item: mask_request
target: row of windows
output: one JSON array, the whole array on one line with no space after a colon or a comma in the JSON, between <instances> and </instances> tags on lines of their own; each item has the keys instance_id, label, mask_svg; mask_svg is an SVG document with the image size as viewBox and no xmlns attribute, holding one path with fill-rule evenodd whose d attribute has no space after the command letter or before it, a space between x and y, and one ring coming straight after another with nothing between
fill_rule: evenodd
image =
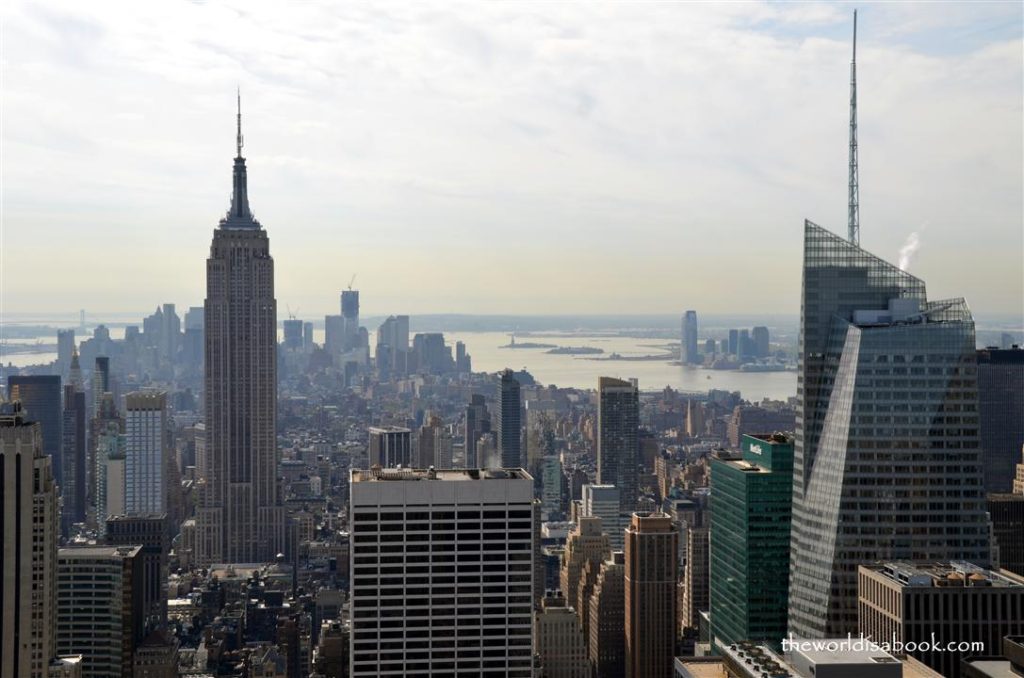
<instances>
[{"instance_id":1,"label":"row of windows","mask_svg":"<svg viewBox=\"0 0 1024 678\"><path fill-rule=\"evenodd\" d=\"M396 521L409 522L419 520L453 520L456 516L460 519L474 519L479 520L481 516L481 510L471 510L461 509L457 511L432 511L385 512L377 513L356 511L352 517L355 522L369 522ZM484 519L509 518L523 518L532 519L533 515L532 510L516 510L488 509L482 511Z\"/></svg>"}]
</instances>

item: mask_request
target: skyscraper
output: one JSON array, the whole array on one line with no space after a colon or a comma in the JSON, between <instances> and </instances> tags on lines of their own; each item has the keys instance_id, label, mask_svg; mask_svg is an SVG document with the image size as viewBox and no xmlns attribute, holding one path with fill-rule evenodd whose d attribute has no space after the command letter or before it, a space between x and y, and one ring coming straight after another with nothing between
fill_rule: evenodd
<instances>
[{"instance_id":1,"label":"skyscraper","mask_svg":"<svg viewBox=\"0 0 1024 678\"><path fill-rule=\"evenodd\" d=\"M274 270L267 234L249 209L246 168L242 152L241 117L239 112L231 207L214 232L207 268L207 296L205 302L205 418L208 458L207 477L200 483L197 516L197 557L199 562L270 562L283 548L284 519L277 474L279 454L276 444L276 397L277 393L276 302L274 295Z\"/></svg>"},{"instance_id":2,"label":"skyscraper","mask_svg":"<svg viewBox=\"0 0 1024 678\"><path fill-rule=\"evenodd\" d=\"M539 656L545 678L591 678L591 669L588 657L587 642L581 630L579 618L558 591L551 591L543 598L540 609L535 614L536 642L535 652Z\"/></svg>"},{"instance_id":3,"label":"skyscraper","mask_svg":"<svg viewBox=\"0 0 1024 678\"><path fill-rule=\"evenodd\" d=\"M628 513L635 508L638 494L637 485L638 477L637 460L638 454L639 396L636 381L626 381L609 377L600 377L598 381L598 400L597 483L619 487L622 510Z\"/></svg>"},{"instance_id":4,"label":"skyscraper","mask_svg":"<svg viewBox=\"0 0 1024 678\"><path fill-rule=\"evenodd\" d=\"M786 633L790 551L793 439L783 434L743 435L741 458L717 458L711 461L710 593L712 642L727 646L743 640L767 641L777 650Z\"/></svg>"},{"instance_id":5,"label":"skyscraper","mask_svg":"<svg viewBox=\"0 0 1024 678\"><path fill-rule=\"evenodd\" d=\"M467 406L465 416L464 446L466 459L466 468L480 468L484 465L477 452L477 444L480 436L491 431L491 418L484 396L480 394L472 394L470 402Z\"/></svg>"},{"instance_id":6,"label":"skyscraper","mask_svg":"<svg viewBox=\"0 0 1024 678\"><path fill-rule=\"evenodd\" d=\"M625 626L626 676L630 678L670 678L673 674L674 649L677 625L676 597L678 544L678 531L668 515L634 513L626 533L625 568L624 578L625 594Z\"/></svg>"},{"instance_id":7,"label":"skyscraper","mask_svg":"<svg viewBox=\"0 0 1024 678\"><path fill-rule=\"evenodd\" d=\"M59 549L57 555L57 651L62 655L83 655L82 678L107 678L132 675L132 653L143 636L145 617L143 602L144 565L141 546L88 546Z\"/></svg>"},{"instance_id":8,"label":"skyscraper","mask_svg":"<svg viewBox=\"0 0 1024 678\"><path fill-rule=\"evenodd\" d=\"M356 539L351 547L351 660L349 676L497 675L526 678L532 676L533 514L533 479L522 470L447 470L435 471L387 469L351 472L350 514Z\"/></svg>"},{"instance_id":9,"label":"skyscraper","mask_svg":"<svg viewBox=\"0 0 1024 678\"><path fill-rule=\"evenodd\" d=\"M412 463L411 436L411 430L403 427L389 426L382 427L370 427L368 445L368 465L372 467L378 465L387 468L402 466L409 467Z\"/></svg>"},{"instance_id":10,"label":"skyscraper","mask_svg":"<svg viewBox=\"0 0 1024 678\"><path fill-rule=\"evenodd\" d=\"M28 421L19 402L0 403L0 528L3 548L0 566L0 678L45 678L50 660L56 655L56 570L58 515L57 487L51 472L51 458L44 453L40 423Z\"/></svg>"},{"instance_id":11,"label":"skyscraper","mask_svg":"<svg viewBox=\"0 0 1024 678\"><path fill-rule=\"evenodd\" d=\"M61 377L54 375L9 375L8 380L8 399L20 401L23 415L26 421L39 422L42 438L43 452L51 458L53 476L58 485L63 486L62 443L62 406Z\"/></svg>"},{"instance_id":12,"label":"skyscraper","mask_svg":"<svg viewBox=\"0 0 1024 678\"><path fill-rule=\"evenodd\" d=\"M521 430L522 412L520 390L520 385L511 369L507 369L500 373L499 398L499 410L495 428L496 437L503 467L508 468L518 468L524 465L521 452Z\"/></svg>"},{"instance_id":13,"label":"skyscraper","mask_svg":"<svg viewBox=\"0 0 1024 678\"><path fill-rule=\"evenodd\" d=\"M681 346L681 362L684 364L699 364L701 360L698 350L698 323L696 311L692 310L686 311L682 321Z\"/></svg>"},{"instance_id":14,"label":"skyscraper","mask_svg":"<svg viewBox=\"0 0 1024 678\"><path fill-rule=\"evenodd\" d=\"M92 378L92 388L93 418L98 415L101 405L103 393L112 392L110 378L110 372L109 357L105 356L96 356Z\"/></svg>"},{"instance_id":15,"label":"skyscraper","mask_svg":"<svg viewBox=\"0 0 1024 678\"><path fill-rule=\"evenodd\" d=\"M359 290L348 289L342 291L340 300L341 312L344 324L343 331L343 350L351 350L356 347L359 333L359 312L360 308L359 299Z\"/></svg>"},{"instance_id":16,"label":"skyscraper","mask_svg":"<svg viewBox=\"0 0 1024 678\"><path fill-rule=\"evenodd\" d=\"M589 601L589 635L588 644L590 661L598 676L602 678L622 678L625 674L625 603L624 580L624 552L616 551L611 554L611 558L602 562Z\"/></svg>"},{"instance_id":17,"label":"skyscraper","mask_svg":"<svg viewBox=\"0 0 1024 678\"><path fill-rule=\"evenodd\" d=\"M168 454L167 447L167 425L166 392L137 392L128 394L126 398L125 498L127 514L135 516L167 513L166 467Z\"/></svg>"},{"instance_id":18,"label":"skyscraper","mask_svg":"<svg viewBox=\"0 0 1024 678\"><path fill-rule=\"evenodd\" d=\"M75 329L57 330L57 345L58 349L57 366L59 373L62 377L66 377L71 364L71 360L75 347Z\"/></svg>"},{"instance_id":19,"label":"skyscraper","mask_svg":"<svg viewBox=\"0 0 1024 678\"><path fill-rule=\"evenodd\" d=\"M1019 348L1001 349L988 348L978 351L978 391L982 450L986 492L1003 493L1011 491L1015 465L1018 454L1024 444L1024 349Z\"/></svg>"},{"instance_id":20,"label":"skyscraper","mask_svg":"<svg viewBox=\"0 0 1024 678\"><path fill-rule=\"evenodd\" d=\"M582 516L597 517L601 519L602 529L609 539L610 548L614 551L622 551L624 547L625 529L629 521L629 514L622 513L622 508L621 494L618 488L612 485L604 485L586 484L582 486L581 501Z\"/></svg>"},{"instance_id":21,"label":"skyscraper","mask_svg":"<svg viewBox=\"0 0 1024 678\"><path fill-rule=\"evenodd\" d=\"M798 637L836 637L857 630L857 565L882 559L963 560L985 565L990 558L979 443L974 322L963 299L928 302L924 282L810 222L805 222L803 286L798 379L798 410L795 440L789 612L789 632Z\"/></svg>"},{"instance_id":22,"label":"skyscraper","mask_svg":"<svg viewBox=\"0 0 1024 678\"><path fill-rule=\"evenodd\" d=\"M770 333L767 327L763 326L755 326L751 332L751 338L753 345L753 353L755 357L762 358L766 357L769 353L770 341Z\"/></svg>"},{"instance_id":23,"label":"skyscraper","mask_svg":"<svg viewBox=\"0 0 1024 678\"><path fill-rule=\"evenodd\" d=\"M72 523L84 522L86 517L87 478L86 473L86 412L85 393L69 383L64 388L64 400L62 416L62 464L64 471L64 483L61 489L64 502L62 517L62 530L65 535L69 534L69 529Z\"/></svg>"}]
</instances>

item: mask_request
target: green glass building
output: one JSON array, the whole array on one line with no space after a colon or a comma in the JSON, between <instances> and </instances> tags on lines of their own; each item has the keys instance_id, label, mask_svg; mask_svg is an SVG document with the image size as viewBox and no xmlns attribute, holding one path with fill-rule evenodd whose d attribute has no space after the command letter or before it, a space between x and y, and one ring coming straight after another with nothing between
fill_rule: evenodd
<instances>
[{"instance_id":1,"label":"green glass building","mask_svg":"<svg viewBox=\"0 0 1024 678\"><path fill-rule=\"evenodd\" d=\"M715 458L711 465L711 515L710 594L712 647L748 640L765 642L778 649L787 629L794 443L791 436L780 433L743 436L741 443L742 455L731 458Z\"/></svg>"}]
</instances>

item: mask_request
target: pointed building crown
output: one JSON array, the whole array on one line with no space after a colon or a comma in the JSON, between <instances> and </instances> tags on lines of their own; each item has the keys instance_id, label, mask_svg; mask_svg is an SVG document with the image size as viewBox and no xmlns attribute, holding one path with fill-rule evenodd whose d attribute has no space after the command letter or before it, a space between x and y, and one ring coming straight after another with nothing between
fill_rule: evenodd
<instances>
[{"instance_id":1,"label":"pointed building crown","mask_svg":"<svg viewBox=\"0 0 1024 678\"><path fill-rule=\"evenodd\" d=\"M237 95L236 140L236 155L234 159L233 178L233 187L230 207L226 215L220 222L221 227L235 229L259 229L260 225L250 210L247 193L247 177L245 159L242 155L243 139L241 127L240 89Z\"/></svg>"}]
</instances>

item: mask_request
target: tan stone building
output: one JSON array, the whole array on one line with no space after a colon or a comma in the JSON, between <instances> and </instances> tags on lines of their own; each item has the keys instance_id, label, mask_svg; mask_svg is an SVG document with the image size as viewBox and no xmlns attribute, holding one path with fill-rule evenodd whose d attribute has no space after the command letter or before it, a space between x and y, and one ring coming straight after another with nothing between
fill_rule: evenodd
<instances>
[{"instance_id":1,"label":"tan stone building","mask_svg":"<svg viewBox=\"0 0 1024 678\"><path fill-rule=\"evenodd\" d=\"M675 591L677 579L678 532L671 518L665 514L646 514L634 513L626 534L625 565L625 628L626 674L627 678L669 678L673 673L674 647L676 635L677 616Z\"/></svg>"},{"instance_id":2,"label":"tan stone building","mask_svg":"<svg viewBox=\"0 0 1024 678\"><path fill-rule=\"evenodd\" d=\"M560 589L567 604L573 608L582 621L583 609L589 610L589 601L580 601L581 580L586 584L586 575L595 576L595 569L585 570L587 563L593 563L597 566L610 557L611 552L608 534L603 532L603 523L600 517L581 516L575 530L570 533L562 557L560 573Z\"/></svg>"},{"instance_id":3,"label":"tan stone building","mask_svg":"<svg viewBox=\"0 0 1024 678\"><path fill-rule=\"evenodd\" d=\"M3 605L0 615L0 678L42 678L47 676L51 659L55 657L57 531L59 527L57 488L52 475L51 458L44 453L40 423L28 421L28 415L17 402L0 404L0 471L2 475L0 526L3 531L3 575L0 579Z\"/></svg>"},{"instance_id":4,"label":"tan stone building","mask_svg":"<svg viewBox=\"0 0 1024 678\"><path fill-rule=\"evenodd\" d=\"M912 643L914 649L907 653L948 678L960 678L962 660L969 655L997 655L1003 636L1024 634L1024 578L1005 571L995 572L961 562L920 564L892 562L873 566L859 566L859 632L875 642L906 646ZM947 643L984 643L984 649L948 648ZM930 644L924 651L918 649L921 643ZM941 645L939 649L931 648L932 642Z\"/></svg>"},{"instance_id":5,"label":"tan stone building","mask_svg":"<svg viewBox=\"0 0 1024 678\"><path fill-rule=\"evenodd\" d=\"M622 678L625 674L625 602L624 579L625 563L624 552L612 552L612 557L602 563L589 602L589 627L588 650L590 662L597 675L603 678Z\"/></svg>"},{"instance_id":6,"label":"tan stone building","mask_svg":"<svg viewBox=\"0 0 1024 678\"><path fill-rule=\"evenodd\" d=\"M200 564L271 562L284 548L284 514L277 475L280 456L276 442L277 378L276 300L274 296L274 263L270 254L268 234L254 217L248 203L246 167L242 152L240 113L231 207L214 232L208 260L204 323L205 363L204 373L206 445L205 476L198 485L196 561Z\"/></svg>"},{"instance_id":7,"label":"tan stone building","mask_svg":"<svg viewBox=\"0 0 1024 678\"><path fill-rule=\"evenodd\" d=\"M559 592L550 592L554 595L547 596L542 600L541 608L535 615L535 634L536 644L535 653L539 656L542 668L540 674L543 678L590 678L591 672L587 652L587 644L579 623L578 617L571 608L566 606L566 602Z\"/></svg>"}]
</instances>

